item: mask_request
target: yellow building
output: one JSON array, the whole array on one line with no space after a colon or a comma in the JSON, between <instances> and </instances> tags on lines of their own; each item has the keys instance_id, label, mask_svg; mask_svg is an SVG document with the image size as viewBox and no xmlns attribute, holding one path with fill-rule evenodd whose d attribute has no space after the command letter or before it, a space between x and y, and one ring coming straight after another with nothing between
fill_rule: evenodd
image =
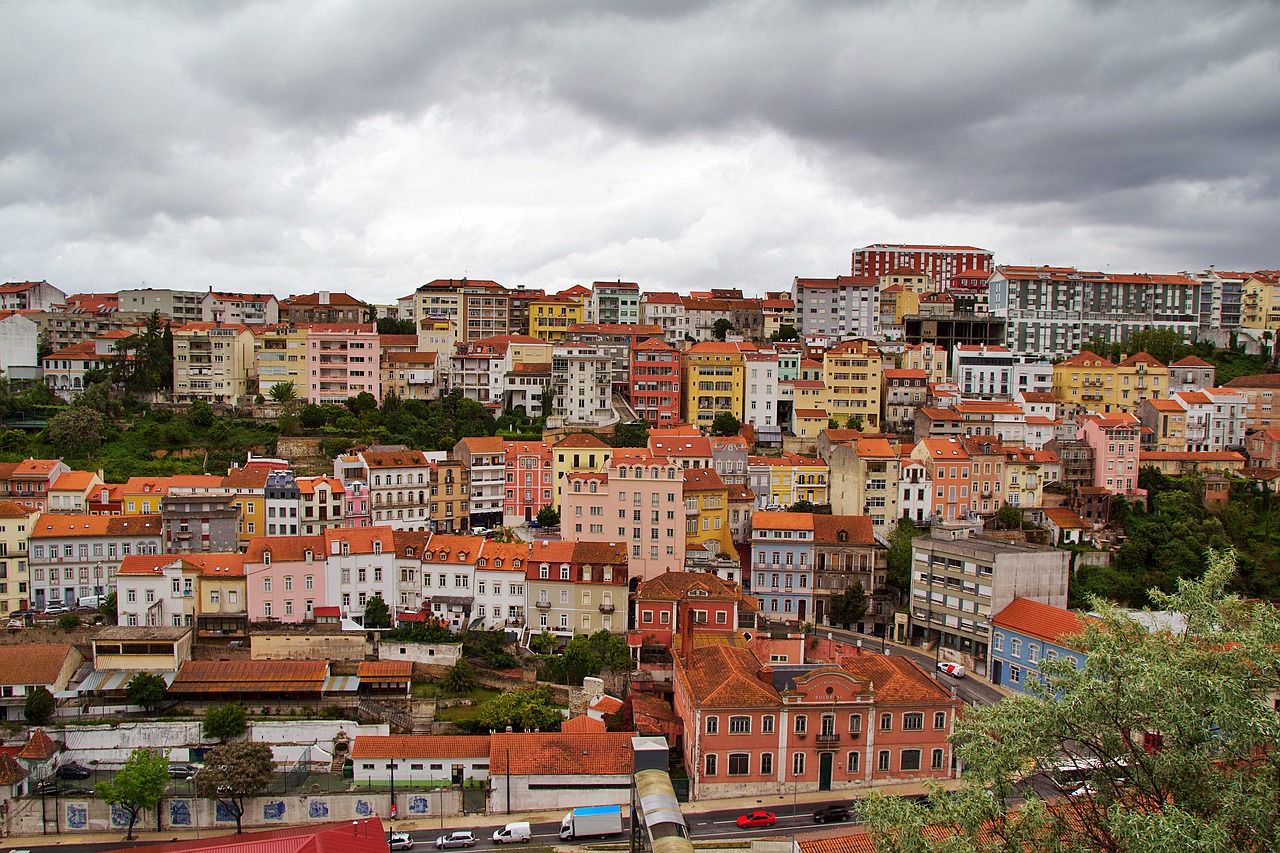
<instances>
[{"instance_id":1,"label":"yellow building","mask_svg":"<svg viewBox=\"0 0 1280 853\"><path fill-rule=\"evenodd\" d=\"M1280 328L1280 273L1273 271L1255 273L1246 280L1243 286L1241 324L1246 328L1275 331Z\"/></svg>"},{"instance_id":2,"label":"yellow building","mask_svg":"<svg viewBox=\"0 0 1280 853\"><path fill-rule=\"evenodd\" d=\"M881 292L893 286L900 286L918 296L935 291L933 281L931 277L912 268L906 267L901 267L879 276L879 287Z\"/></svg>"},{"instance_id":3,"label":"yellow building","mask_svg":"<svg viewBox=\"0 0 1280 853\"><path fill-rule=\"evenodd\" d=\"M791 431L796 438L815 442L821 432L829 426L829 418L826 410L799 407L795 406L792 411Z\"/></svg>"},{"instance_id":4,"label":"yellow building","mask_svg":"<svg viewBox=\"0 0 1280 853\"><path fill-rule=\"evenodd\" d=\"M27 608L29 597L28 566L28 542L35 520L40 514L10 501L2 501L0 505L0 614Z\"/></svg>"},{"instance_id":5,"label":"yellow building","mask_svg":"<svg viewBox=\"0 0 1280 853\"><path fill-rule=\"evenodd\" d=\"M907 346L903 352L901 368L905 369L925 371L928 383L943 382L947 381L947 359L946 350L931 342L923 342L919 344Z\"/></svg>"},{"instance_id":6,"label":"yellow building","mask_svg":"<svg viewBox=\"0 0 1280 853\"><path fill-rule=\"evenodd\" d=\"M612 458L613 448L591 433L575 433L565 437L552 446L552 460L554 484L553 507L560 509L562 489L567 476L574 473L594 473L606 471Z\"/></svg>"},{"instance_id":7,"label":"yellow building","mask_svg":"<svg viewBox=\"0 0 1280 853\"><path fill-rule=\"evenodd\" d=\"M1054 366L1053 377L1053 393L1057 402L1079 406L1091 413L1121 412L1136 413L1138 405L1145 400L1167 399L1168 393L1169 372L1167 367L1146 353L1138 353L1127 358L1118 365L1089 351L1084 351Z\"/></svg>"},{"instance_id":8,"label":"yellow building","mask_svg":"<svg viewBox=\"0 0 1280 853\"><path fill-rule=\"evenodd\" d=\"M687 421L703 428L709 428L720 413L727 412L740 420L744 418L744 389L745 359L738 343L702 342L694 345L686 352L684 383L685 388L684 415Z\"/></svg>"},{"instance_id":9,"label":"yellow building","mask_svg":"<svg viewBox=\"0 0 1280 853\"><path fill-rule=\"evenodd\" d=\"M821 505L829 503L829 468L822 459L786 452L780 457L768 457L771 473L770 504L786 507L802 500Z\"/></svg>"},{"instance_id":10,"label":"yellow building","mask_svg":"<svg viewBox=\"0 0 1280 853\"><path fill-rule=\"evenodd\" d=\"M308 332L306 328L283 324L254 328L255 359L260 393L269 397L270 388L279 383L289 383L293 385L295 396L299 399L306 398L309 381L307 349Z\"/></svg>"},{"instance_id":11,"label":"yellow building","mask_svg":"<svg viewBox=\"0 0 1280 853\"><path fill-rule=\"evenodd\" d=\"M251 539L261 534L267 529L266 512L266 485L269 473L266 469L256 467L252 469L238 468L232 469L222 481L223 488L232 492L232 505L241 510L238 531L238 538L241 549L247 549Z\"/></svg>"},{"instance_id":12,"label":"yellow building","mask_svg":"<svg viewBox=\"0 0 1280 853\"><path fill-rule=\"evenodd\" d=\"M457 335L455 322L449 320L432 318L425 318L418 322L418 339L417 352L433 352L439 354L447 363L447 358L452 354Z\"/></svg>"},{"instance_id":13,"label":"yellow building","mask_svg":"<svg viewBox=\"0 0 1280 853\"><path fill-rule=\"evenodd\" d=\"M198 604L196 614L197 636L204 642L226 642L247 636L247 592L243 553L183 554L183 561L199 568L198 585Z\"/></svg>"},{"instance_id":14,"label":"yellow building","mask_svg":"<svg viewBox=\"0 0 1280 853\"><path fill-rule=\"evenodd\" d=\"M880 422L883 363L880 351L872 342L865 340L854 340L841 343L825 352L823 373L827 390L826 412L843 426L852 418L860 419L864 429L877 430Z\"/></svg>"},{"instance_id":15,"label":"yellow building","mask_svg":"<svg viewBox=\"0 0 1280 853\"><path fill-rule=\"evenodd\" d=\"M1005 473L1004 499L1011 506L1022 508L1043 507L1043 487L1046 480L1046 467L1060 464L1058 457L1050 451L1026 448L1002 447L1005 457L1004 475Z\"/></svg>"},{"instance_id":16,"label":"yellow building","mask_svg":"<svg viewBox=\"0 0 1280 853\"><path fill-rule=\"evenodd\" d=\"M881 302L880 307L882 322L889 322L896 325L901 325L907 315L919 313L919 294L899 284L895 284L883 289L880 294Z\"/></svg>"},{"instance_id":17,"label":"yellow building","mask_svg":"<svg viewBox=\"0 0 1280 853\"><path fill-rule=\"evenodd\" d=\"M686 532L686 554L700 550L709 552L711 556L723 552L731 555L735 553L728 513L729 501L729 489L717 472L706 468L692 468L683 470Z\"/></svg>"},{"instance_id":18,"label":"yellow building","mask_svg":"<svg viewBox=\"0 0 1280 853\"><path fill-rule=\"evenodd\" d=\"M585 309L583 299L561 293L548 295L530 304L530 336L552 343L560 343L571 325L584 323Z\"/></svg>"},{"instance_id":19,"label":"yellow building","mask_svg":"<svg viewBox=\"0 0 1280 853\"><path fill-rule=\"evenodd\" d=\"M258 388L254 335L248 326L201 322L173 328L174 350L174 402L189 403L197 400L228 405L250 405Z\"/></svg>"}]
</instances>

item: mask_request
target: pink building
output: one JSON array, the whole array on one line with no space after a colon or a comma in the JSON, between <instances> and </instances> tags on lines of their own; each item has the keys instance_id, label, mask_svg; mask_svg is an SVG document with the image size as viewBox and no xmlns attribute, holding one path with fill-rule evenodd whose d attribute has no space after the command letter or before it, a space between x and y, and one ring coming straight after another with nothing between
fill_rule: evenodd
<instances>
[{"instance_id":1,"label":"pink building","mask_svg":"<svg viewBox=\"0 0 1280 853\"><path fill-rule=\"evenodd\" d=\"M554 487L551 445L546 442L520 441L505 441L505 479L503 509L503 526L516 526L534 519L542 508L554 505Z\"/></svg>"},{"instance_id":2,"label":"pink building","mask_svg":"<svg viewBox=\"0 0 1280 853\"><path fill-rule=\"evenodd\" d=\"M629 547L628 561L630 577L648 580L670 571L683 569L685 556L683 469L669 458L655 455L648 449L616 449L604 473L573 473L568 475L562 495L561 528L564 536L578 541L597 542L626 542Z\"/></svg>"},{"instance_id":3,"label":"pink building","mask_svg":"<svg viewBox=\"0 0 1280 853\"><path fill-rule=\"evenodd\" d=\"M251 621L268 618L290 623L309 621L315 618L315 608L326 606L326 548L324 535L291 537L256 537L251 540L244 558L246 581L247 612Z\"/></svg>"},{"instance_id":4,"label":"pink building","mask_svg":"<svg viewBox=\"0 0 1280 853\"><path fill-rule=\"evenodd\" d=\"M380 340L375 324L311 324L307 326L308 336L309 372L307 390L307 401L313 403L343 403L363 392L369 392L380 402L382 398L380 364Z\"/></svg>"},{"instance_id":5,"label":"pink building","mask_svg":"<svg viewBox=\"0 0 1280 853\"><path fill-rule=\"evenodd\" d=\"M345 501L344 526L350 528L366 527L371 525L370 508L370 500L368 486L364 481L357 480L345 482Z\"/></svg>"},{"instance_id":6,"label":"pink building","mask_svg":"<svg viewBox=\"0 0 1280 853\"><path fill-rule=\"evenodd\" d=\"M1134 415L1127 413L1107 413L1081 416L1077 438L1086 441L1093 450L1094 471L1091 485L1104 488L1114 494L1132 495L1141 493L1138 486L1140 420Z\"/></svg>"},{"instance_id":7,"label":"pink building","mask_svg":"<svg viewBox=\"0 0 1280 853\"><path fill-rule=\"evenodd\" d=\"M928 473L926 478L932 482L934 490L932 507L939 518L949 521L967 517L970 511L970 492L973 484L971 478L971 460L962 441L955 438L923 438L916 445L910 457L923 463Z\"/></svg>"},{"instance_id":8,"label":"pink building","mask_svg":"<svg viewBox=\"0 0 1280 853\"><path fill-rule=\"evenodd\" d=\"M758 600L744 595L739 586L707 572L672 571L641 583L635 594L635 623L632 629L640 634L643 644L671 648L674 633L683 630L682 619L689 613L700 635L711 634L726 637L739 631L739 613L757 614L760 608Z\"/></svg>"}]
</instances>

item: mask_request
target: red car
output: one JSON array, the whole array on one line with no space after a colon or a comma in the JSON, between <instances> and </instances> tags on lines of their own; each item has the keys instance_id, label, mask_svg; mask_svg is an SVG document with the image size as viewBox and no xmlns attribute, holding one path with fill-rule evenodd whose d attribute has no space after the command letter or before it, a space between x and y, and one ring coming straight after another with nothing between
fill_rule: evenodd
<instances>
[{"instance_id":1,"label":"red car","mask_svg":"<svg viewBox=\"0 0 1280 853\"><path fill-rule=\"evenodd\" d=\"M761 810L756 810L738 817L736 822L739 828L752 828L773 826L776 822L776 816L774 812Z\"/></svg>"}]
</instances>

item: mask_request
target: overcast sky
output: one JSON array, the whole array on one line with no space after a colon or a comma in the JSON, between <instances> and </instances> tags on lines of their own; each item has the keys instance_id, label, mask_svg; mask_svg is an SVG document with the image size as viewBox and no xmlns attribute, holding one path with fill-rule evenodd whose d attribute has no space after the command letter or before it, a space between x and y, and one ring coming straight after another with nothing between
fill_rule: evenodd
<instances>
[{"instance_id":1,"label":"overcast sky","mask_svg":"<svg viewBox=\"0 0 1280 853\"><path fill-rule=\"evenodd\" d=\"M794 277L848 274L852 248L878 242L970 244L992 249L999 263L1061 264L1116 272L1280 268L1280 4L1273 2L818 2L533 2L318 2L8 2L0 6L0 279L46 279L70 293L142 286L297 293L340 289L373 301L390 301L435 278L468 276L549 289L619 277L650 289L786 289Z\"/></svg>"}]
</instances>

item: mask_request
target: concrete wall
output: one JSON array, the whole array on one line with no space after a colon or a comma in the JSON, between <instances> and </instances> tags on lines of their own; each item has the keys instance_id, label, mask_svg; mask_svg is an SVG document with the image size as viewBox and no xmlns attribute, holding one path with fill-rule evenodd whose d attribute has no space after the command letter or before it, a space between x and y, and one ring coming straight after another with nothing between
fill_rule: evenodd
<instances>
[{"instance_id":1,"label":"concrete wall","mask_svg":"<svg viewBox=\"0 0 1280 853\"><path fill-rule=\"evenodd\" d=\"M363 634L282 635L266 634L254 634L251 638L251 655L254 660L362 660L372 651Z\"/></svg>"},{"instance_id":2,"label":"concrete wall","mask_svg":"<svg viewBox=\"0 0 1280 853\"><path fill-rule=\"evenodd\" d=\"M507 810L507 792L509 783L512 812L569 810L580 807L618 804L629 805L631 793L631 775L599 776L580 775L570 776L526 776L514 775L509 778L500 774L490 777L489 815L504 814Z\"/></svg>"},{"instance_id":3,"label":"concrete wall","mask_svg":"<svg viewBox=\"0 0 1280 853\"><path fill-rule=\"evenodd\" d=\"M427 644L401 643L385 640L379 643L378 656L380 660L407 661L418 663L450 667L462 659L462 644Z\"/></svg>"},{"instance_id":4,"label":"concrete wall","mask_svg":"<svg viewBox=\"0 0 1280 853\"><path fill-rule=\"evenodd\" d=\"M389 821L391 798L387 790L345 793L268 796L247 799L243 822L245 828L267 828L337 821L351 821L376 816ZM42 822L42 800L37 798L10 802L9 835L33 835L122 830L128 823L127 817L96 798L64 799L46 798ZM163 799L159 810L161 831L181 829L207 829L222 835L235 831L235 819L215 801L186 797L172 797ZM455 816L461 813L461 790L456 788L430 792L396 792L397 819L418 819L441 816ZM147 810L140 816L134 831L155 831L157 822L155 810Z\"/></svg>"}]
</instances>

